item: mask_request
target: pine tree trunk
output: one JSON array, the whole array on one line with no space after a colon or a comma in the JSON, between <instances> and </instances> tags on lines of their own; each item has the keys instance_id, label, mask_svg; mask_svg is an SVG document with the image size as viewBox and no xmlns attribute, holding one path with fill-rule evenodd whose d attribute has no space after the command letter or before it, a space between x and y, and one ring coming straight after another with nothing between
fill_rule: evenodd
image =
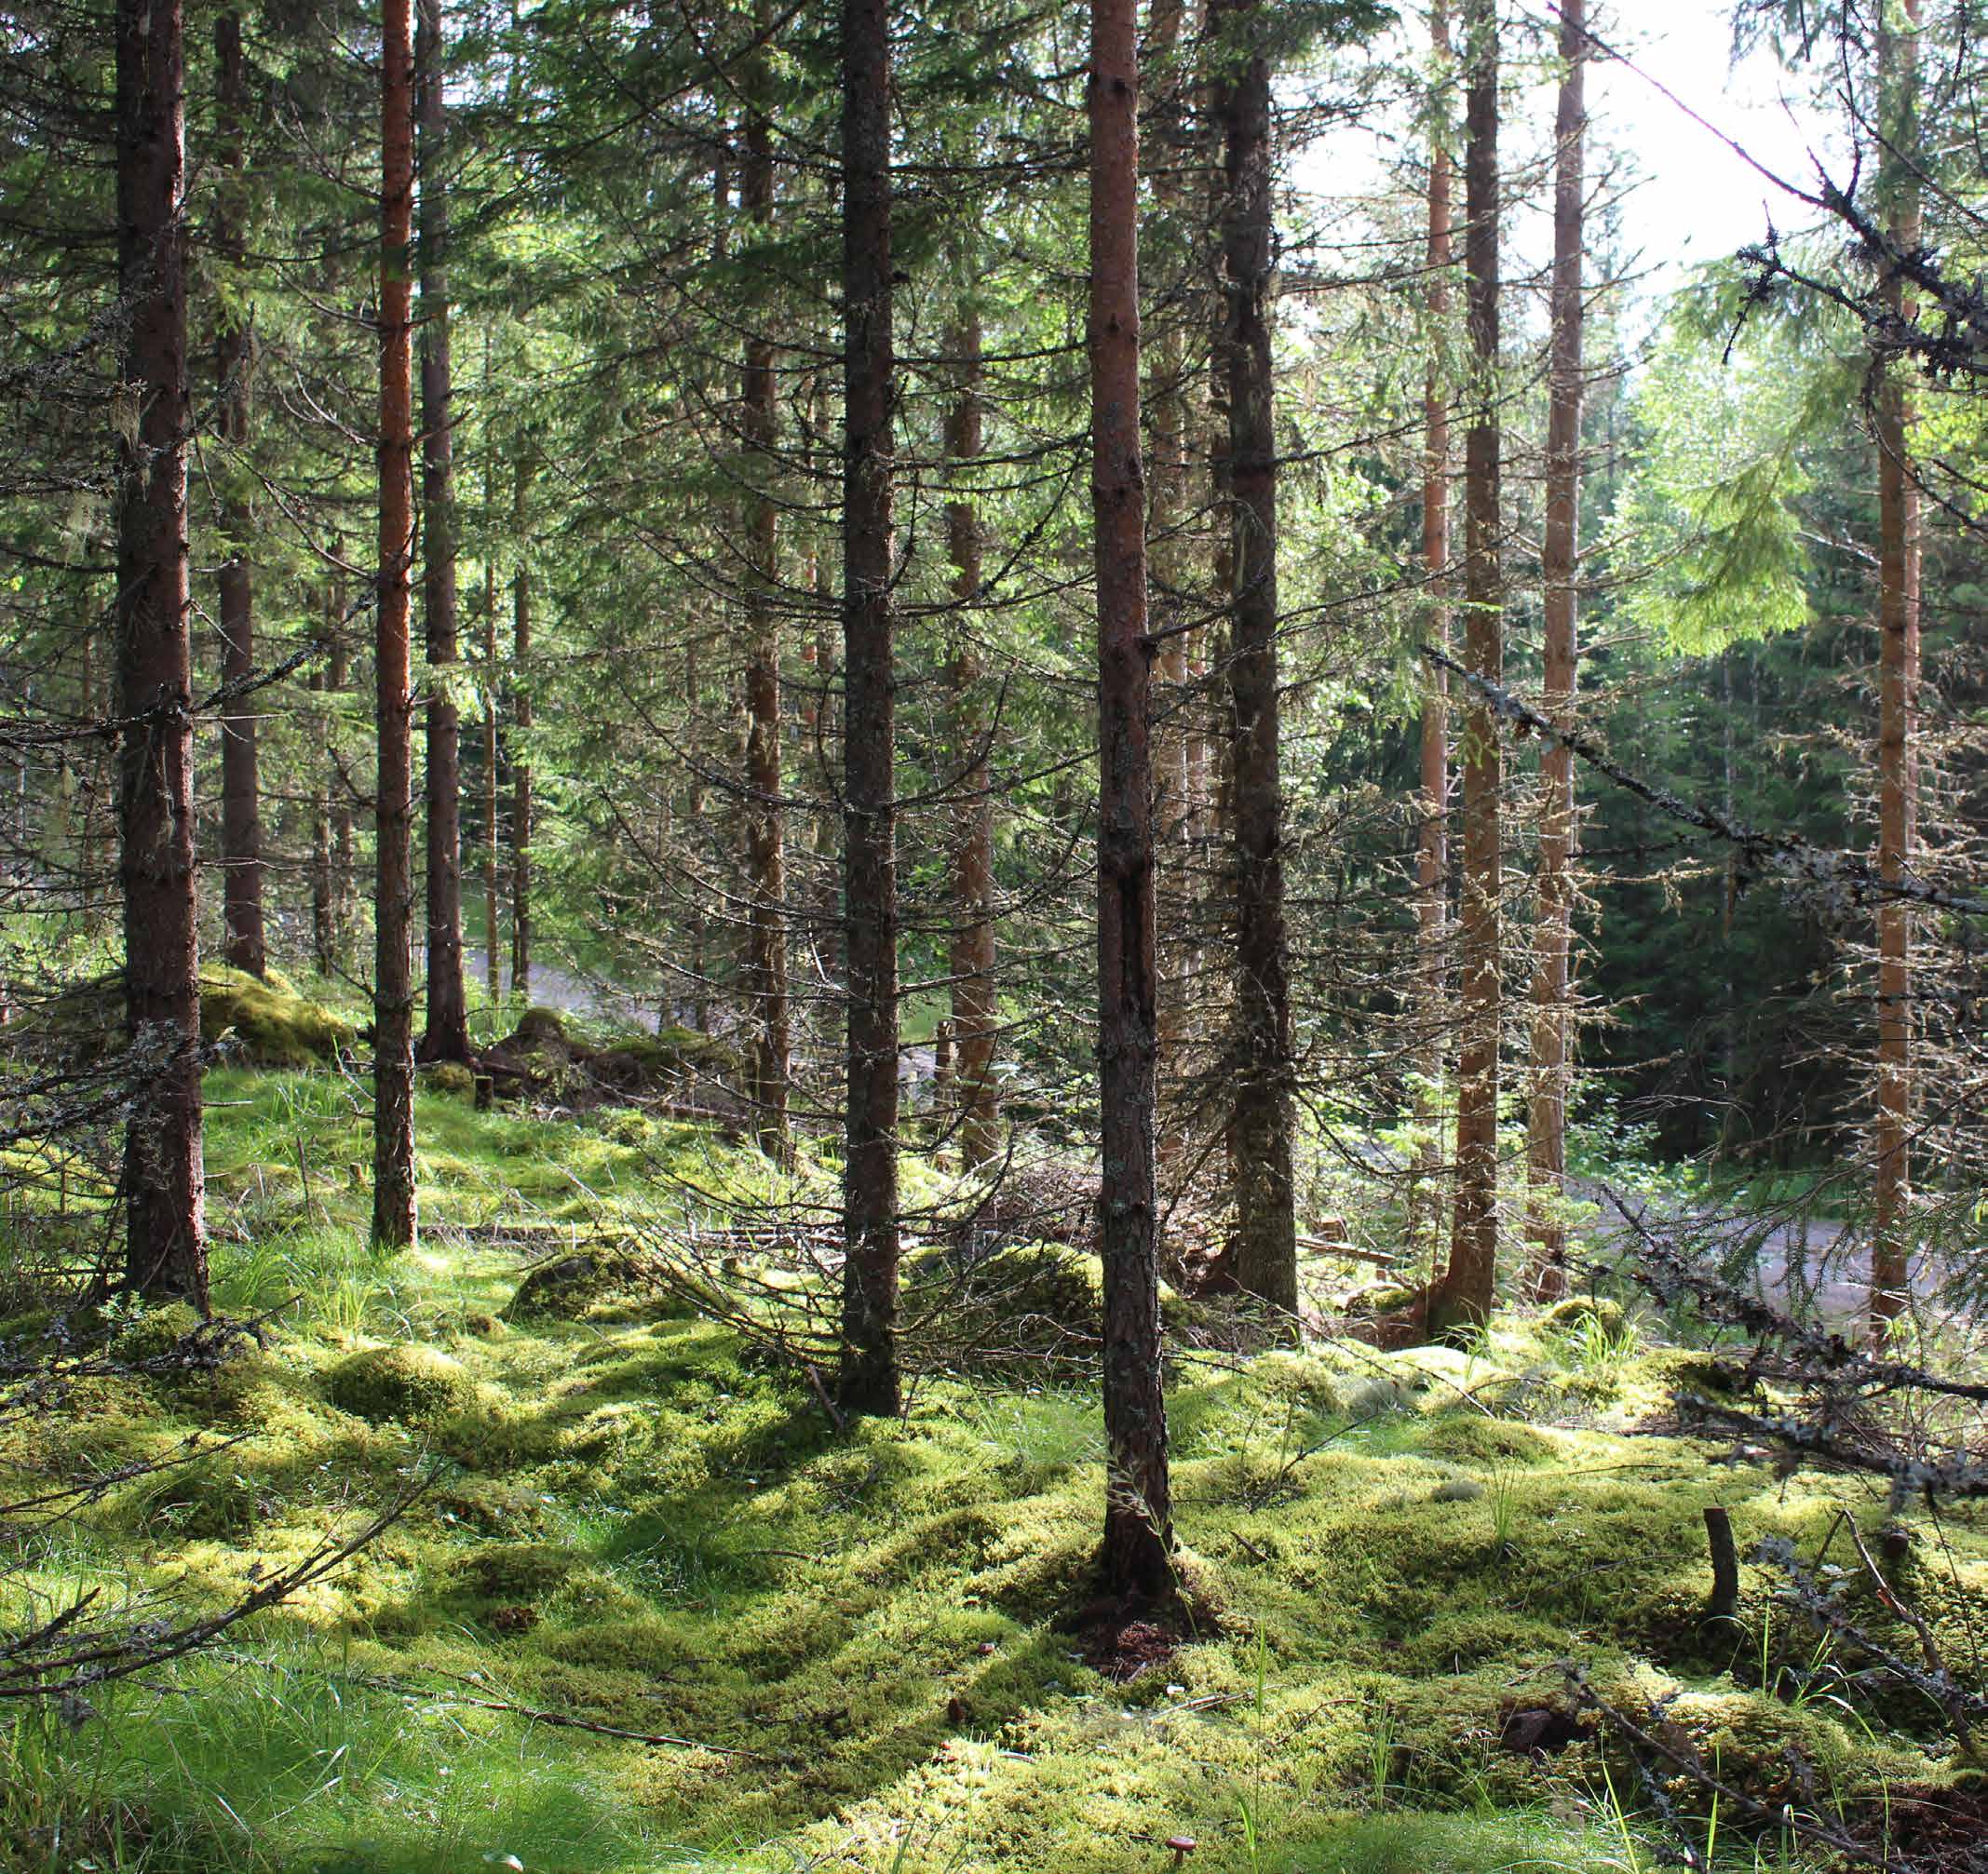
<instances>
[{"instance_id":1,"label":"pine tree trunk","mask_svg":"<svg viewBox=\"0 0 1988 1874\"><path fill-rule=\"evenodd\" d=\"M223 178L217 193L213 241L217 261L225 264L225 289L216 317L215 352L222 474L221 524L228 553L218 573L223 683L246 684L255 667L252 578L247 554L255 521L248 492L248 452L251 410L252 336L242 296L243 125L246 105L239 15L229 11L215 21L219 159ZM225 961L261 978L267 971L255 702L244 697L222 718L222 851Z\"/></svg>"},{"instance_id":2,"label":"pine tree trunk","mask_svg":"<svg viewBox=\"0 0 1988 1874\"><path fill-rule=\"evenodd\" d=\"M424 601L428 681L425 705L426 789L426 1022L419 1051L422 1060L467 1061L469 1050L462 929L460 711L450 686L458 655L457 546L453 460L453 393L447 263L448 225L446 66L442 0L419 0L414 68L419 118Z\"/></svg>"},{"instance_id":3,"label":"pine tree trunk","mask_svg":"<svg viewBox=\"0 0 1988 1874\"><path fill-rule=\"evenodd\" d=\"M317 702L312 714L317 744L311 783L312 822L311 892L313 959L317 974L329 980L336 965L332 831L332 789L337 784L332 762L333 747L332 705L327 698L331 685L329 670L320 666L311 673L310 688ZM324 618L328 648L341 627L334 586L328 580L324 600Z\"/></svg>"},{"instance_id":4,"label":"pine tree trunk","mask_svg":"<svg viewBox=\"0 0 1988 1874\"><path fill-rule=\"evenodd\" d=\"M778 576L778 512L773 491L778 437L773 343L756 332L746 342L742 390L742 439L755 461L753 488L746 503L746 550L749 561L746 609L747 660L743 678L747 713L746 813L750 891L744 990L752 1033L747 1088L759 1145L777 1159L787 1156L791 1042L786 914L787 879L780 797L782 785L780 673L781 636L776 600ZM766 54L763 47L749 63L745 83L748 103L740 201L757 240L771 238L775 192ZM767 0L759 0L754 21L762 36L773 30Z\"/></svg>"},{"instance_id":5,"label":"pine tree trunk","mask_svg":"<svg viewBox=\"0 0 1988 1874\"><path fill-rule=\"evenodd\" d=\"M1449 1014L1448 1004L1450 750L1447 670L1427 660L1423 668L1417 879L1421 1042L1416 1120L1427 1135L1410 1194L1410 1239L1429 1238L1432 1274L1440 1266L1443 1081ZM1444 126L1431 134L1427 197L1427 311L1435 354L1426 374L1421 560L1429 608L1428 641L1447 655L1451 648L1450 564L1450 384L1441 359L1452 303L1448 273L1453 258L1452 161ZM1445 0L1436 0L1429 21L1440 85L1451 74L1449 16Z\"/></svg>"},{"instance_id":6,"label":"pine tree trunk","mask_svg":"<svg viewBox=\"0 0 1988 1874\"><path fill-rule=\"evenodd\" d=\"M1163 1167L1178 1164L1189 1146L1186 1123L1190 1103L1185 1069L1195 1016L1191 1004L1198 962L1193 937L1195 802L1192 794L1189 633L1182 627L1189 614L1190 557L1185 533L1188 407L1184 392L1184 326L1176 313L1144 348L1153 444L1150 463L1149 600L1155 634L1160 638L1155 733L1155 824L1160 868L1157 887L1159 1158ZM1186 160L1181 41L1185 14L1180 0L1153 0L1144 38L1143 95L1151 142L1157 150L1151 187L1157 223L1184 246L1183 191L1178 172ZM1173 262L1185 272L1189 263L1176 254Z\"/></svg>"},{"instance_id":7,"label":"pine tree trunk","mask_svg":"<svg viewBox=\"0 0 1988 1874\"><path fill-rule=\"evenodd\" d=\"M1578 533L1584 317L1583 293L1585 0L1560 0L1562 72L1557 108L1549 398L1546 470L1546 514L1542 560L1544 612L1544 713L1564 732L1573 730L1577 677ZM1562 1207L1565 1177L1565 1125L1573 1024L1570 974L1576 824L1573 751L1556 741L1542 749L1528 1126L1530 1288L1540 1301L1557 1301L1567 1292L1566 1237Z\"/></svg>"},{"instance_id":8,"label":"pine tree trunk","mask_svg":"<svg viewBox=\"0 0 1988 1874\"><path fill-rule=\"evenodd\" d=\"M482 731L484 772L483 795L484 975L487 1000L493 1012L501 1006L503 996L500 961L501 901L500 750L498 727L497 573L494 546L486 548L484 571L482 657L483 668ZM491 469L486 467L486 512L493 507L490 496Z\"/></svg>"},{"instance_id":9,"label":"pine tree trunk","mask_svg":"<svg viewBox=\"0 0 1988 1874\"><path fill-rule=\"evenodd\" d=\"M353 798L344 764L338 728L338 712L342 706L334 700L330 706L328 723L329 780L331 790L331 954L334 975L348 968L347 950L353 921L353 897L355 874ZM329 552L333 565L329 601L332 614L331 637L326 669L327 689L333 698L345 695L350 684L345 589L342 571L344 544L342 536L333 535Z\"/></svg>"},{"instance_id":10,"label":"pine tree trunk","mask_svg":"<svg viewBox=\"0 0 1988 1874\"><path fill-rule=\"evenodd\" d=\"M1134 0L1092 0L1089 95L1090 162L1089 352L1091 398L1093 523L1100 668L1099 937L1102 1155L1101 1246L1103 1269L1103 1398L1108 1471L1102 1569L1108 1592L1157 1598L1172 1593L1170 1490L1161 1358L1156 1134L1157 1033L1151 711L1152 652L1147 631L1143 468L1140 431L1138 75Z\"/></svg>"},{"instance_id":11,"label":"pine tree trunk","mask_svg":"<svg viewBox=\"0 0 1988 1874\"><path fill-rule=\"evenodd\" d=\"M1889 365L1877 387L1875 423L1878 462L1881 661L1879 760L1879 870L1884 880L1895 882L1911 873L1915 840L1915 723L1920 659L1920 551L1918 494L1909 453L1913 411L1897 365ZM1913 1099L1913 916L1908 903L1891 899L1879 908L1879 1033L1871 1318L1873 1340L1881 1342L1911 1297L1910 1134ZM1887 23L1879 33L1880 84L1886 133L1880 182L1895 239L1903 252L1914 252L1921 241L1921 209L1916 183L1918 0L1903 0L1903 29ZM1900 322L1911 318L1913 307L1895 272L1882 284L1886 307Z\"/></svg>"},{"instance_id":12,"label":"pine tree trunk","mask_svg":"<svg viewBox=\"0 0 1988 1874\"><path fill-rule=\"evenodd\" d=\"M894 364L892 285L888 0L845 0L842 31L845 357L844 508L845 724L845 891L848 992L845 1199L845 1238L839 1395L846 1409L861 1412L895 1413L900 1397L897 1345L899 1227L898 1106L899 991L896 900L892 567Z\"/></svg>"},{"instance_id":13,"label":"pine tree trunk","mask_svg":"<svg viewBox=\"0 0 1988 1874\"><path fill-rule=\"evenodd\" d=\"M1232 1266L1241 1289L1291 1314L1298 1303L1292 1152L1292 1068L1284 896L1278 643L1277 473L1274 388L1268 314L1274 246L1269 61L1255 45L1264 29L1260 0L1216 0L1211 11L1233 65L1220 93L1225 164L1223 229L1226 316L1222 361L1228 382L1231 505L1236 578L1228 681L1235 767L1237 1052L1234 1066L1237 1231Z\"/></svg>"},{"instance_id":14,"label":"pine tree trunk","mask_svg":"<svg viewBox=\"0 0 1988 1874\"><path fill-rule=\"evenodd\" d=\"M513 724L519 737L512 752L513 789L510 850L512 938L511 994L529 1003L531 973L531 850L533 836L533 771L528 750L533 720L532 681L532 568L528 519L529 465L521 458L517 465L514 492L514 541L518 558L513 579Z\"/></svg>"},{"instance_id":15,"label":"pine tree trunk","mask_svg":"<svg viewBox=\"0 0 1988 1874\"><path fill-rule=\"evenodd\" d=\"M953 930L950 954L952 1035L956 1050L953 1077L961 1108L961 1154L967 1167L989 1164L999 1152L998 1091L993 1073L996 1024L994 991L995 942L993 865L994 808L985 748L989 727L980 693L983 677L970 609L978 603L982 574L980 526L976 504L956 476L961 466L976 461L983 448L981 397L981 327L979 310L969 300L950 344L959 376L946 425L945 449L956 479L946 511L954 603L960 608L952 626L956 648L949 670L954 745L961 767L953 853Z\"/></svg>"},{"instance_id":16,"label":"pine tree trunk","mask_svg":"<svg viewBox=\"0 0 1988 1874\"><path fill-rule=\"evenodd\" d=\"M196 859L193 805L186 455L189 410L184 239L180 215L184 169L183 21L179 0L119 0L115 10L116 176L119 302L125 321L117 409L117 713L123 723L119 747L120 883L124 901L125 1009L135 1082L123 1162L127 1223L124 1285L152 1298L180 1298L207 1312Z\"/></svg>"},{"instance_id":17,"label":"pine tree trunk","mask_svg":"<svg viewBox=\"0 0 1988 1874\"><path fill-rule=\"evenodd\" d=\"M410 0L383 0L382 127L383 173L380 291L379 574L376 628L376 898L373 1242L404 1247L414 1239L412 978L410 936L412 913L412 814L411 575L413 537L411 282L413 160Z\"/></svg>"},{"instance_id":18,"label":"pine tree trunk","mask_svg":"<svg viewBox=\"0 0 1988 1874\"><path fill-rule=\"evenodd\" d=\"M1501 758L1494 716L1474 691L1465 708L1462 756L1464 870L1459 936L1462 1005L1454 1206L1449 1269L1430 1308L1436 1327L1483 1323L1492 1313L1497 1254L1497 1118L1501 1014ZM1465 661L1475 675L1502 681L1502 575L1500 555L1500 435L1496 384L1499 347L1498 52L1494 0L1467 0L1466 252L1471 415L1466 439Z\"/></svg>"}]
</instances>

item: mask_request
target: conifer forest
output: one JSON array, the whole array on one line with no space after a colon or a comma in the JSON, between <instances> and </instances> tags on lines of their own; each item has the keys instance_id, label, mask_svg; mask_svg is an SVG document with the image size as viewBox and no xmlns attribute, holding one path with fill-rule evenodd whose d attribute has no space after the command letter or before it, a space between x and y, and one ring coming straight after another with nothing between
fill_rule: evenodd
<instances>
[{"instance_id":1,"label":"conifer forest","mask_svg":"<svg viewBox=\"0 0 1988 1874\"><path fill-rule=\"evenodd\" d=\"M0 8L0 1874L1988 1874L1988 13L1968 0L7 0Z\"/></svg>"}]
</instances>

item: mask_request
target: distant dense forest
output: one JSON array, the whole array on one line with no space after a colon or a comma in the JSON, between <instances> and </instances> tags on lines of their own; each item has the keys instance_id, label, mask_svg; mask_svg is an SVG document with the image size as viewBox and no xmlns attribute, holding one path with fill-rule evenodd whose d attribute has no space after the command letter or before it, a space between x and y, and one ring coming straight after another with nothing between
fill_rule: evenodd
<instances>
[{"instance_id":1,"label":"distant dense forest","mask_svg":"<svg viewBox=\"0 0 1988 1874\"><path fill-rule=\"evenodd\" d=\"M1988 671L1982 22L1971 0L1738 0L1719 17L1736 68L1771 72L1809 157L1777 168L1729 128L1719 70L1679 96L1643 66L1669 23L1580 0L1092 0L1089 7L606 0L25 0L0 22L0 1869L1171 1868L1982 1867L1988 1542L1979 1338L1988 1210ZM1684 149L1762 198L1752 243L1688 267L1644 235L1638 186Z\"/></svg>"}]
</instances>

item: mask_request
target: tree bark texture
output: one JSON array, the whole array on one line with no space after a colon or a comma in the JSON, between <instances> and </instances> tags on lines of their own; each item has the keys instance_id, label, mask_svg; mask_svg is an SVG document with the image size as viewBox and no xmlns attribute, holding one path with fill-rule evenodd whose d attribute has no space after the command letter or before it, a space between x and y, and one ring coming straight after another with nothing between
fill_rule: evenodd
<instances>
[{"instance_id":1,"label":"tree bark texture","mask_svg":"<svg viewBox=\"0 0 1988 1874\"><path fill-rule=\"evenodd\" d=\"M353 923L352 900L355 884L355 828L353 790L348 783L339 729L339 712L344 706L334 700L329 717L331 800L331 932L334 972L349 967L347 952ZM327 688L334 698L346 694L351 682L346 593L342 571L344 541L334 534L330 553L334 565L331 595L334 624L326 667Z\"/></svg>"},{"instance_id":2,"label":"tree bark texture","mask_svg":"<svg viewBox=\"0 0 1988 1874\"><path fill-rule=\"evenodd\" d=\"M1237 1217L1233 1266L1242 1289L1293 1315L1298 1302L1292 1149L1292 1058L1284 897L1278 634L1278 617L1275 403L1268 311L1274 248L1269 66L1259 46L1264 19L1261 0L1214 0L1228 75L1218 93L1224 137L1224 286L1226 312L1222 364L1228 382L1230 507L1236 569L1227 685L1235 762L1234 856L1237 923L1237 1029L1232 1077Z\"/></svg>"},{"instance_id":3,"label":"tree bark texture","mask_svg":"<svg viewBox=\"0 0 1988 1874\"><path fill-rule=\"evenodd\" d=\"M419 1055L423 1060L467 1061L469 1051L462 920L460 709L451 687L458 656L457 530L453 484L453 417L447 253L449 232L445 38L441 0L418 0L414 75L419 118L421 367L423 466L424 613L428 670L425 702L426 797L426 1017Z\"/></svg>"},{"instance_id":4,"label":"tree bark texture","mask_svg":"<svg viewBox=\"0 0 1988 1874\"><path fill-rule=\"evenodd\" d=\"M1459 1056L1456 1181L1450 1260L1444 1281L1432 1300L1431 1319L1438 1326L1481 1324L1492 1310L1498 1245L1497 1130L1501 1005L1501 757L1494 717L1475 692L1465 711L1461 754L1464 865L1460 915L1461 1034ZM1470 416L1466 440L1465 652L1473 673L1502 681L1502 575L1500 547L1500 435L1497 384L1499 344L1498 54L1494 0L1467 0L1462 16L1466 33L1466 259Z\"/></svg>"},{"instance_id":5,"label":"tree bark texture","mask_svg":"<svg viewBox=\"0 0 1988 1874\"><path fill-rule=\"evenodd\" d=\"M901 1397L897 1346L899 1238L898 1087L899 994L895 818L892 560L894 380L888 0L844 0L842 18L845 362L844 552L845 775L845 919L847 958L847 1076L844 1195L845 1237L839 1395L847 1409L895 1413Z\"/></svg>"},{"instance_id":6,"label":"tree bark texture","mask_svg":"<svg viewBox=\"0 0 1988 1874\"><path fill-rule=\"evenodd\" d=\"M1898 365L1882 365L1874 400L1879 491L1880 684L1879 769L1879 870L1884 880L1896 882L1911 873L1915 842L1915 737L1920 662L1920 534L1918 492L1910 458L1911 403ZM1892 899L1879 908L1878 1063L1871 1317L1872 1338L1881 1341L1910 1299L1910 1135L1913 1100L1913 917L1909 904ZM1916 182L1918 0L1902 0L1902 27L1887 20L1879 36L1881 110L1887 130L1880 182L1895 238L1903 252L1914 252L1921 241L1921 209ZM1902 322L1913 315L1901 280L1892 273L1882 285L1887 308Z\"/></svg>"},{"instance_id":7,"label":"tree bark texture","mask_svg":"<svg viewBox=\"0 0 1988 1874\"><path fill-rule=\"evenodd\" d=\"M1431 1239L1431 1273L1438 1269L1441 1233L1442 1100L1449 1009L1449 816L1451 806L1448 673L1441 666L1425 660L1420 739L1420 790L1416 883L1422 1040L1417 1119L1427 1134L1410 1199L1410 1240ZM1439 120L1431 132L1427 193L1427 310L1434 355L1426 375L1421 559L1428 603L1428 641L1447 655L1451 648L1450 563L1450 383L1443 365L1452 300L1449 275L1453 258L1453 172L1446 124ZM1448 7L1437 0L1430 16L1432 47L1440 82L1451 71Z\"/></svg>"},{"instance_id":8,"label":"tree bark texture","mask_svg":"<svg viewBox=\"0 0 1988 1874\"><path fill-rule=\"evenodd\" d=\"M215 332L222 529L227 552L217 575L223 685L246 684L254 668L253 590L249 551L254 526L247 455L251 420L253 345L242 264L246 195L243 178L246 98L239 15L230 11L216 20L217 159L223 175L216 194L212 245L224 282L219 296ZM227 706L221 721L224 961L261 978L267 971L255 703L244 697Z\"/></svg>"},{"instance_id":9,"label":"tree bark texture","mask_svg":"<svg viewBox=\"0 0 1988 1874\"><path fill-rule=\"evenodd\" d=\"M777 472L778 412L773 343L757 330L746 340L742 383L742 438L752 461L744 516L747 560L745 701L747 711L746 827L750 884L744 987L751 1034L747 1089L759 1144L776 1158L787 1155L791 1039L786 910L787 881L781 810L781 634L777 603L778 527L773 483ZM775 185L766 54L763 47L746 69L747 111L741 185L742 206L755 239L765 243L773 232ZM771 12L763 0L754 14L762 35L771 32Z\"/></svg>"},{"instance_id":10,"label":"tree bark texture","mask_svg":"<svg viewBox=\"0 0 1988 1874\"><path fill-rule=\"evenodd\" d=\"M957 474L980 456L983 447L981 395L981 321L970 297L949 345L959 375L947 418L944 449L956 479L945 513L956 613L953 625L955 647L949 673L954 745L960 768L953 840L953 919L950 959L952 1022L962 1156L968 1167L990 1163L999 1152L998 1093L993 1072L996 1028L994 983L995 951L993 858L994 807L985 750L990 728L982 694L984 677L972 619L982 578L980 524L975 500Z\"/></svg>"},{"instance_id":11,"label":"tree bark texture","mask_svg":"<svg viewBox=\"0 0 1988 1874\"><path fill-rule=\"evenodd\" d=\"M411 251L414 158L409 0L383 0L381 280L379 292L380 400L378 444L379 560L376 625L376 899L373 1242L402 1247L414 1240L412 971L411 579L413 537Z\"/></svg>"},{"instance_id":12,"label":"tree bark texture","mask_svg":"<svg viewBox=\"0 0 1988 1874\"><path fill-rule=\"evenodd\" d=\"M529 1001L532 965L531 851L534 833L533 772L528 740L533 724L532 677L533 589L528 502L531 466L521 456L517 465L514 490L514 541L517 557L513 578L512 723L518 737L512 755L513 789L510 837L512 996Z\"/></svg>"},{"instance_id":13,"label":"tree bark texture","mask_svg":"<svg viewBox=\"0 0 1988 1874\"><path fill-rule=\"evenodd\" d=\"M1190 751L1195 738L1188 631L1181 628L1189 613L1191 575L1186 472L1188 420L1183 314L1176 313L1144 348L1152 437L1149 483L1149 604L1160 643L1155 749L1155 819L1160 858L1158 927L1160 1129L1157 1148L1163 1166L1180 1162L1187 1148L1189 1042L1197 1012L1191 1008L1199 962L1194 937L1196 803ZM1144 38L1143 100L1149 139L1160 151L1152 182L1156 224L1179 250L1191 239L1183 212L1185 193L1178 170L1187 160L1182 39L1185 19L1182 0L1153 0ZM1183 251L1169 256L1184 276L1190 264Z\"/></svg>"},{"instance_id":14,"label":"tree bark texture","mask_svg":"<svg viewBox=\"0 0 1988 1874\"><path fill-rule=\"evenodd\" d=\"M124 906L126 1027L133 1051L134 1098L125 1144L126 1286L150 1297L183 1299L207 1312L196 856L191 775L193 751L186 458L189 398L183 232L180 213L184 170L183 44L180 0L118 0L115 15L117 277L124 326L115 422L118 434L116 651L119 741L119 875Z\"/></svg>"},{"instance_id":15,"label":"tree bark texture","mask_svg":"<svg viewBox=\"0 0 1988 1874\"><path fill-rule=\"evenodd\" d=\"M1172 1593L1170 1489L1161 1364L1156 1131L1157 1039L1155 854L1150 701L1154 648L1148 636L1140 384L1138 74L1134 0L1092 0L1088 104L1090 149L1089 354L1091 400L1092 499L1100 681L1099 928L1102 1158L1101 1245L1103 1271L1103 1401L1107 1450L1107 1499L1101 1560L1106 1589L1120 1596L1164 1597Z\"/></svg>"},{"instance_id":16,"label":"tree bark texture","mask_svg":"<svg viewBox=\"0 0 1988 1874\"><path fill-rule=\"evenodd\" d=\"M1585 71L1588 53L1584 0L1560 0L1562 74L1557 103L1545 524L1542 560L1544 616L1544 713L1565 733L1573 730L1577 680L1580 456L1582 410ZM1564 743L1549 742L1542 748L1528 1119L1528 1189L1529 1286L1537 1301L1555 1301L1567 1293L1567 1248L1562 1202L1565 1179L1565 1124L1573 1035L1571 964L1576 837L1574 758Z\"/></svg>"}]
</instances>

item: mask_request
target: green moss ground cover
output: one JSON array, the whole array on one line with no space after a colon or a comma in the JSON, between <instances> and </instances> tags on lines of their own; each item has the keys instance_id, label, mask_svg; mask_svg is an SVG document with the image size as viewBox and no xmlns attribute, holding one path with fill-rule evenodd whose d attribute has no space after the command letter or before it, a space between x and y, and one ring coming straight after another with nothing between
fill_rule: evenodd
<instances>
[{"instance_id":1,"label":"green moss ground cover","mask_svg":"<svg viewBox=\"0 0 1988 1874\"><path fill-rule=\"evenodd\" d=\"M1660 1403L1672 1355L1576 1318L1501 1331L1473 1354L1323 1349L1182 1365L1170 1394L1183 1561L1202 1614L1172 1656L1126 1681L1097 1669L1067 1618L1087 1602L1102 1434L1091 1397L959 1376L925 1382L905 1422L834 1429L807 1388L711 1324L619 1294L583 1298L575 1317L507 1309L528 1262L590 1234L764 1179L750 1153L627 1112L555 1126L422 1097L423 1246L384 1260L363 1248L365 1089L333 1072L213 1075L218 1303L239 1314L279 1309L264 1345L211 1373L95 1382L0 1449L0 1496L40 1478L77 1479L205 1431L238 1440L197 1463L122 1487L84 1517L10 1541L32 1566L15 1585L55 1604L87 1590L217 1602L423 1473L433 1481L411 1513L343 1572L153 1681L103 1693L93 1712L0 1711L0 1867L411 1873L498 1866L592 1874L648 1868L1166 1869L1183 1832L1201 1870L1632 1869L1657 1866L1647 1801L1624 1760L1582 1735L1547 1758L1510 1747L1513 1715L1560 1706L1564 1659L1639 1713L1673 1692L1667 1720L1764 1800L1868 1810L1888 1788L1948 1776L1912 1714L1750 1689L1748 1661L1776 1647L1758 1576L1735 1629L1706 1630L1703 1506L1728 1505L1743 1547L1772 1532L1815 1545L1844 1502L1874 1524L1878 1507L1826 1479L1794 1478L1628 1428ZM1960 1658L1988 1570L1988 1526L1955 1514L1913 1584ZM1786 1844L1744 1840L1728 1816L1714 1845L1734 1867L1784 1865ZM172 1324L138 1318L122 1334L169 1340Z\"/></svg>"}]
</instances>

